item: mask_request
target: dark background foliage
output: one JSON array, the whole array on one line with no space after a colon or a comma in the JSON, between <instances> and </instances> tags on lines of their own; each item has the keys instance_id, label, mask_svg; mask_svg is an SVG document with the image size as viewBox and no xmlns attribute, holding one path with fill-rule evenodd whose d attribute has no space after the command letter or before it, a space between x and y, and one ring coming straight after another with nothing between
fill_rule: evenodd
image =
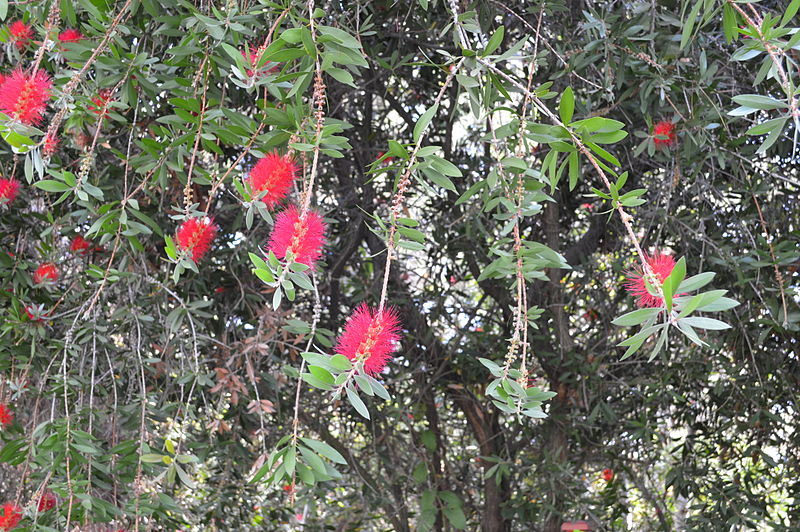
<instances>
[{"instance_id":1,"label":"dark background foliage","mask_svg":"<svg viewBox=\"0 0 800 532\"><path fill-rule=\"evenodd\" d=\"M294 2L61 1L61 27L78 27L87 39L69 51L47 50L42 64L62 91L121 12L120 24L71 97L55 95L41 129L66 105L60 148L42 177L5 143L0 148L0 173L26 182L18 201L0 211L1 398L15 411L15 425L0 432L0 498L27 505L26 523L37 530L64 529L67 522L132 529L274 530L298 527L297 513L310 530L555 530L566 520L588 519L604 530L793 529L800 525L800 462L796 415L798 384L798 177L792 120L766 153L756 153L764 138L745 133L781 110L731 117L732 97L752 92L786 100L776 79L758 74L768 54L738 60L749 36L723 31L724 2L704 2L686 31L695 2L441 2L319 2L318 22L358 36L364 64L341 65L353 78L325 73L327 124L343 124L342 132L325 135L313 203L330 221L324 259L315 276L321 312L315 347L325 352L358 302L378 303L387 248L376 218L386 221L403 158L375 162L393 141L413 146L415 123L434 102L462 48L451 25L455 6L477 52L501 25L506 33L496 56L527 39L513 59L496 65L525 86L531 70L534 89L552 81L553 96L572 86L578 118L600 116L624 122L628 137L608 148L630 174L625 190L646 189L645 204L630 210L643 247L686 257L689 273L716 272L713 283L742 304L721 317L733 327L704 334L704 348L675 333L655 360L646 361L653 342L625 361L617 344L631 332L609 323L634 305L621 283L637 261L620 219L590 191L604 186L584 159L574 190L565 175L553 191L541 163L548 150L501 128L523 112L520 92L478 63L468 61L445 92L425 139L460 170L452 191L417 171L402 210L426 236L423 251L401 251L390 272L389 302L399 310L404 328L402 346L382 378L393 400L368 402L372 419L364 420L348 403L304 385L298 410L300 434L326 442L345 457L339 478L298 487L294 505L281 484L249 483L258 464L292 428L297 377L315 303L308 289L273 311L272 290L253 275L249 257L265 244L272 224L257 213L248 228L246 206L234 186L262 154L295 142L313 144L311 44L286 41L280 72L248 88L222 44L257 47L273 31L308 27L308 5ZM498 159L514 153L520 144L527 169L526 186L542 209L521 221L522 237L560 252L572 269L545 268L528 286L528 305L543 310L530 337L529 371L539 384L556 392L542 421L499 412L485 394L491 376L476 358L503 361L514 326L514 274L480 278L497 257L491 249L511 250L500 204L514 184L498 170ZM222 227L209 256L175 282L162 235L175 234L190 165L192 199ZM65 170L79 176L82 164L98 195L45 192L32 184L45 178L62 182ZM26 18L42 42L50 2L10 4L6 21ZM652 123L675 121L679 140L669 149L653 149ZM53 287L33 286L32 271L43 261L55 261L62 275ZM34 494L45 485L60 497L55 515L36 515ZM103 120L86 108L101 89L116 89L109 117ZM32 62L38 46L20 51L7 44L3 71ZM87 257L68 252L69 239L80 233L97 246ZM784 15L782 1L753 5L763 17ZM797 48L781 56L796 84ZM40 323L26 316L27 305L50 314ZM308 177L312 151L295 153ZM551 124L530 107L524 110L532 123ZM318 49L332 56L338 47L318 42ZM614 471L611 483L600 479L604 467ZM203 135L195 145L204 100ZM773 36L785 44L793 32Z\"/></svg>"}]
</instances>

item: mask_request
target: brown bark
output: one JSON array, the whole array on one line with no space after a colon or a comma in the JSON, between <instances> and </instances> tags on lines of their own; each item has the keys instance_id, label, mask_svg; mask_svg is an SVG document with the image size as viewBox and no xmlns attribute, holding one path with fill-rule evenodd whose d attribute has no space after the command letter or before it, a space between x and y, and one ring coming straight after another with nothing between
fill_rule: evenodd
<instances>
[{"instance_id":1,"label":"brown bark","mask_svg":"<svg viewBox=\"0 0 800 532\"><path fill-rule=\"evenodd\" d=\"M474 396L462 389L456 390L450 389L449 392L454 401L463 411L478 443L481 454L485 456L495 456L499 454L504 438L498 422L496 411L487 412ZM510 530L510 522L502 516L502 505L508 496L508 484L505 479L498 486L496 479L494 477L483 480L484 502L481 518L481 532L506 532ZM484 467L491 467L492 463L486 463Z\"/></svg>"}]
</instances>

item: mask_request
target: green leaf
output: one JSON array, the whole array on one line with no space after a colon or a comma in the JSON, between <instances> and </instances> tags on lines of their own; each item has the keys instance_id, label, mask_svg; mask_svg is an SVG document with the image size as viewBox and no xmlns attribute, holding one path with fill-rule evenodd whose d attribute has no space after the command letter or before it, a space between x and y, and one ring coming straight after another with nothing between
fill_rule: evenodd
<instances>
[{"instance_id":1,"label":"green leaf","mask_svg":"<svg viewBox=\"0 0 800 532\"><path fill-rule=\"evenodd\" d=\"M322 367L318 366L310 365L309 370L315 377L329 385L332 385L334 381L333 375L326 369Z\"/></svg>"},{"instance_id":2,"label":"green leaf","mask_svg":"<svg viewBox=\"0 0 800 532\"><path fill-rule=\"evenodd\" d=\"M352 363L346 356L339 354L331 356L329 361L330 365L336 369L342 371L349 371L352 367Z\"/></svg>"},{"instance_id":3,"label":"green leaf","mask_svg":"<svg viewBox=\"0 0 800 532\"><path fill-rule=\"evenodd\" d=\"M6 18L8 10L8 0L0 0L0 21L4 21Z\"/></svg>"},{"instance_id":4,"label":"green leaf","mask_svg":"<svg viewBox=\"0 0 800 532\"><path fill-rule=\"evenodd\" d=\"M458 167L449 161L441 157L432 154L429 159L433 168L444 175L452 177L462 177L462 172Z\"/></svg>"},{"instance_id":5,"label":"green leaf","mask_svg":"<svg viewBox=\"0 0 800 532\"><path fill-rule=\"evenodd\" d=\"M418 144L420 138L422 134L434 116L438 109L438 104L436 104L425 111L416 124L414 128L413 135L414 144Z\"/></svg>"},{"instance_id":6,"label":"green leaf","mask_svg":"<svg viewBox=\"0 0 800 532\"><path fill-rule=\"evenodd\" d=\"M275 282L275 278L269 270L265 269L257 269L253 270L257 277L267 284L271 284Z\"/></svg>"},{"instance_id":7,"label":"green leaf","mask_svg":"<svg viewBox=\"0 0 800 532\"><path fill-rule=\"evenodd\" d=\"M685 323L686 317L685 319L677 320L676 324L681 332L694 343L699 346L706 346L707 344L701 340L691 326L687 323Z\"/></svg>"},{"instance_id":8,"label":"green leaf","mask_svg":"<svg viewBox=\"0 0 800 532\"><path fill-rule=\"evenodd\" d=\"M388 393L383 385L378 381L374 378L370 376L365 374L364 376L370 384L371 387L377 396L387 401L391 399Z\"/></svg>"},{"instance_id":9,"label":"green leaf","mask_svg":"<svg viewBox=\"0 0 800 532\"><path fill-rule=\"evenodd\" d=\"M326 443L308 438L300 437L301 441L310 448L333 462L341 464L347 464L347 462L343 456L331 446Z\"/></svg>"},{"instance_id":10,"label":"green leaf","mask_svg":"<svg viewBox=\"0 0 800 532\"><path fill-rule=\"evenodd\" d=\"M793 0L789 6L786 9L781 20L781 26L787 25L793 18L796 14L800 8L800 0ZM1 19L5 17L0 17Z\"/></svg>"},{"instance_id":11,"label":"green leaf","mask_svg":"<svg viewBox=\"0 0 800 532\"><path fill-rule=\"evenodd\" d=\"M354 379L358 385L359 389L365 393L370 396L374 396L375 395L369 382L363 375L354 375Z\"/></svg>"},{"instance_id":12,"label":"green leaf","mask_svg":"<svg viewBox=\"0 0 800 532\"><path fill-rule=\"evenodd\" d=\"M723 31L726 39L726 43L730 44L737 35L736 15L733 9L729 4L725 3L723 6Z\"/></svg>"},{"instance_id":13,"label":"green leaf","mask_svg":"<svg viewBox=\"0 0 800 532\"><path fill-rule=\"evenodd\" d=\"M679 320L679 322L690 326L696 328L714 330L721 330L730 328L730 325L717 319L702 317L687 317Z\"/></svg>"},{"instance_id":14,"label":"green leaf","mask_svg":"<svg viewBox=\"0 0 800 532\"><path fill-rule=\"evenodd\" d=\"M661 309L655 308L647 308L643 309L640 309L630 312L618 317L612 321L612 324L620 326L631 326L638 325L658 315Z\"/></svg>"},{"instance_id":15,"label":"green leaf","mask_svg":"<svg viewBox=\"0 0 800 532\"><path fill-rule=\"evenodd\" d=\"M448 491L439 492L439 497L444 504L443 512L452 526L457 529L465 529L467 526L466 518L463 512L461 501L455 493Z\"/></svg>"},{"instance_id":16,"label":"green leaf","mask_svg":"<svg viewBox=\"0 0 800 532\"><path fill-rule=\"evenodd\" d=\"M755 153L757 154L763 154L777 141L781 134L783 129L783 124L789 118L784 116L783 122L778 125L774 126L773 128L765 140Z\"/></svg>"},{"instance_id":17,"label":"green leaf","mask_svg":"<svg viewBox=\"0 0 800 532\"><path fill-rule=\"evenodd\" d=\"M258 269L262 269L267 270L268 268L266 263L263 259L256 255L252 253L248 253L250 259L254 266Z\"/></svg>"},{"instance_id":18,"label":"green leaf","mask_svg":"<svg viewBox=\"0 0 800 532\"><path fill-rule=\"evenodd\" d=\"M730 298L722 297L712 303L705 305L700 306L698 309L704 312L708 312L723 311L731 309L739 305L739 302Z\"/></svg>"},{"instance_id":19,"label":"green leaf","mask_svg":"<svg viewBox=\"0 0 800 532\"><path fill-rule=\"evenodd\" d=\"M704 272L688 278L683 281L675 292L679 294L696 290L704 286L713 280L715 273L713 272Z\"/></svg>"},{"instance_id":20,"label":"green leaf","mask_svg":"<svg viewBox=\"0 0 800 532\"><path fill-rule=\"evenodd\" d=\"M786 108L788 107L786 102L769 97L757 94L745 94L732 97L733 101L743 106L756 109L767 110Z\"/></svg>"},{"instance_id":21,"label":"green leaf","mask_svg":"<svg viewBox=\"0 0 800 532\"><path fill-rule=\"evenodd\" d=\"M500 366L496 363L491 360L482 357L478 357L478 361L488 369L494 376L498 377L502 375L502 371Z\"/></svg>"},{"instance_id":22,"label":"green leaf","mask_svg":"<svg viewBox=\"0 0 800 532\"><path fill-rule=\"evenodd\" d=\"M327 391L333 390L333 387L328 383L322 380L314 375L310 373L303 373L301 376L302 380L313 387L316 388Z\"/></svg>"},{"instance_id":23,"label":"green leaf","mask_svg":"<svg viewBox=\"0 0 800 532\"><path fill-rule=\"evenodd\" d=\"M436 434L431 430L424 430L420 435L420 440L427 449L432 451L436 449L437 445Z\"/></svg>"},{"instance_id":24,"label":"green leaf","mask_svg":"<svg viewBox=\"0 0 800 532\"><path fill-rule=\"evenodd\" d=\"M397 227L397 231L404 236L416 242L425 243L425 234L418 230L412 228L406 227Z\"/></svg>"},{"instance_id":25,"label":"green leaf","mask_svg":"<svg viewBox=\"0 0 800 532\"><path fill-rule=\"evenodd\" d=\"M52 180L44 180L33 183L34 186L48 192L62 192L72 189L69 185L60 181Z\"/></svg>"},{"instance_id":26,"label":"green leaf","mask_svg":"<svg viewBox=\"0 0 800 532\"><path fill-rule=\"evenodd\" d=\"M298 448L305 461L313 470L325 475L327 470L323 461L317 454L310 449L303 446L298 446Z\"/></svg>"},{"instance_id":27,"label":"green leaf","mask_svg":"<svg viewBox=\"0 0 800 532\"><path fill-rule=\"evenodd\" d=\"M178 477L185 486L191 489L196 489L196 485L185 471L178 464L174 464L175 469L178 475Z\"/></svg>"},{"instance_id":28,"label":"green leaf","mask_svg":"<svg viewBox=\"0 0 800 532\"><path fill-rule=\"evenodd\" d=\"M571 87L567 87L562 94L559 106L559 112L561 119L564 124L567 124L571 122L574 112L574 95Z\"/></svg>"},{"instance_id":29,"label":"green leaf","mask_svg":"<svg viewBox=\"0 0 800 532\"><path fill-rule=\"evenodd\" d=\"M419 462L415 467L412 473L412 477L416 482L422 484L427 478L428 474L427 465L423 462Z\"/></svg>"},{"instance_id":30,"label":"green leaf","mask_svg":"<svg viewBox=\"0 0 800 532\"><path fill-rule=\"evenodd\" d=\"M370 419L370 415L368 410L360 396L349 386L345 388L347 397L349 401L359 414L367 419Z\"/></svg>"},{"instance_id":31,"label":"green leaf","mask_svg":"<svg viewBox=\"0 0 800 532\"><path fill-rule=\"evenodd\" d=\"M789 117L779 117L781 118L772 119L756 125L747 130L746 135L764 135L770 133L776 129L782 129Z\"/></svg>"},{"instance_id":32,"label":"green leaf","mask_svg":"<svg viewBox=\"0 0 800 532\"><path fill-rule=\"evenodd\" d=\"M684 257L681 257L677 262L672 271L669 277L671 283L670 287L678 287L683 281L685 277L686 271L686 262Z\"/></svg>"},{"instance_id":33,"label":"green leaf","mask_svg":"<svg viewBox=\"0 0 800 532\"><path fill-rule=\"evenodd\" d=\"M504 26L500 26L492 35L487 44L483 52L484 56L491 54L499 47L503 40L505 31Z\"/></svg>"},{"instance_id":34,"label":"green leaf","mask_svg":"<svg viewBox=\"0 0 800 532\"><path fill-rule=\"evenodd\" d=\"M350 86L356 88L352 74L346 70L336 67L331 66L326 69L326 72L339 82Z\"/></svg>"},{"instance_id":35,"label":"green leaf","mask_svg":"<svg viewBox=\"0 0 800 532\"><path fill-rule=\"evenodd\" d=\"M703 4L703 0L697 0L684 24L680 45L681 50L685 48L691 36L694 25L700 9Z\"/></svg>"},{"instance_id":36,"label":"green leaf","mask_svg":"<svg viewBox=\"0 0 800 532\"><path fill-rule=\"evenodd\" d=\"M289 448L284 456L283 462L283 466L290 477L294 473L296 461L296 448L292 446Z\"/></svg>"}]
</instances>

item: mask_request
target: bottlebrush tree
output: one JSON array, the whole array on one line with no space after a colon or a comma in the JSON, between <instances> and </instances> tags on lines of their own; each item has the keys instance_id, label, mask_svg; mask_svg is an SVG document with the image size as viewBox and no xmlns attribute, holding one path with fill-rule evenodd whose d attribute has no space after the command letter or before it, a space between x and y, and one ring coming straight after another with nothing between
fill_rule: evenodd
<instances>
[{"instance_id":1,"label":"bottlebrush tree","mask_svg":"<svg viewBox=\"0 0 800 532\"><path fill-rule=\"evenodd\" d=\"M798 1L741 3L729 0L612 4L586 0L362 2L282 1L170 2L159 0L0 2L0 138L0 530L451 530L560 530L563 522L586 522L599 529L791 528L800 524L800 444L796 419L799 345L798 232Z\"/></svg>"}]
</instances>

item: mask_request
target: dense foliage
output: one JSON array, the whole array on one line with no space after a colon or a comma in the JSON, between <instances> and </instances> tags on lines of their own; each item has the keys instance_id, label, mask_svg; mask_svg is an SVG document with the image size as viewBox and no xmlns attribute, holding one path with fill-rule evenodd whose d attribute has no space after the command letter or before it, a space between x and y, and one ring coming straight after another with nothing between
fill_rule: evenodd
<instances>
[{"instance_id":1,"label":"dense foliage","mask_svg":"<svg viewBox=\"0 0 800 532\"><path fill-rule=\"evenodd\" d=\"M651 2L440 0L354 2L101 0L0 2L4 56L0 82L0 500L0 529L71 530L559 530L563 522L584 520L603 530L790 530L800 527L800 435L797 429L800 233L798 155L800 60L799 1L670 0Z\"/></svg>"}]
</instances>

